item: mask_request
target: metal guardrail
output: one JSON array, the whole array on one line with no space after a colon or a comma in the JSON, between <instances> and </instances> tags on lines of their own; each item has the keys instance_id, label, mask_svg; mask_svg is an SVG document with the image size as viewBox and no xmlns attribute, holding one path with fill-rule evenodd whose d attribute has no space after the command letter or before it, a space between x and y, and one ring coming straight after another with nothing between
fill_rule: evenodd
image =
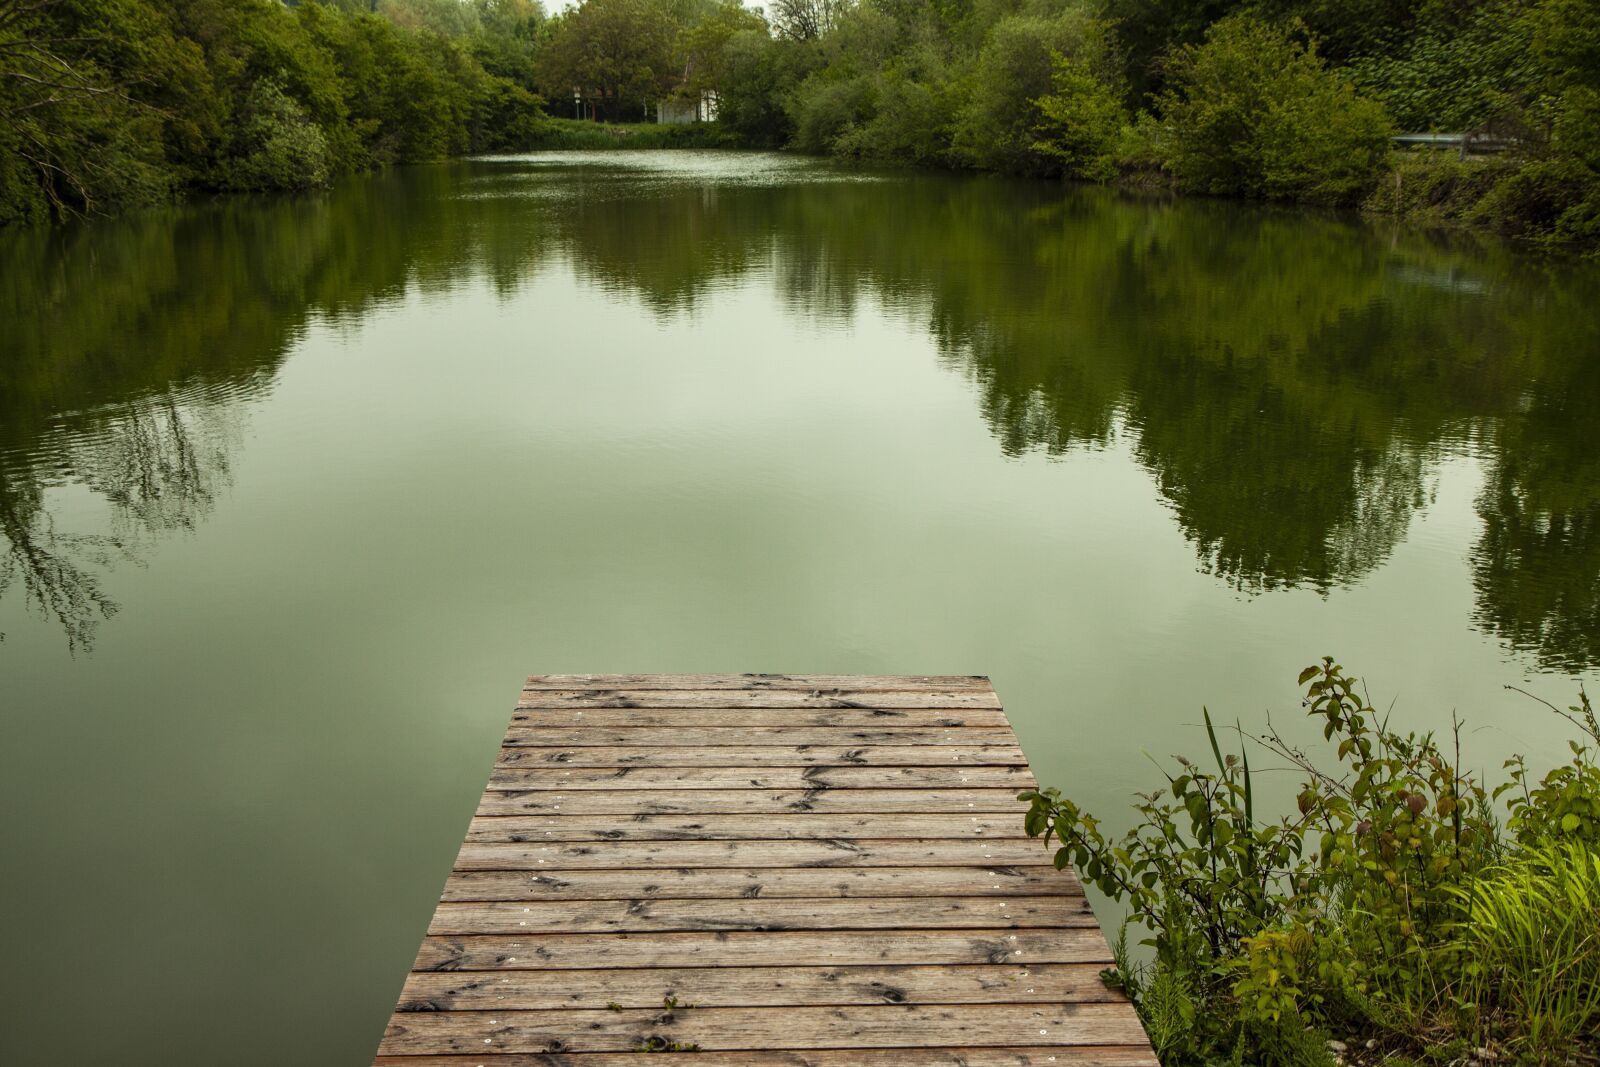
<instances>
[{"instance_id":1,"label":"metal guardrail","mask_svg":"<svg viewBox=\"0 0 1600 1067\"><path fill-rule=\"evenodd\" d=\"M1516 143L1514 139L1482 133L1403 133L1394 135L1392 139L1395 143L1409 146L1456 147L1461 158L1465 158L1469 152L1482 154L1503 152L1512 148Z\"/></svg>"}]
</instances>

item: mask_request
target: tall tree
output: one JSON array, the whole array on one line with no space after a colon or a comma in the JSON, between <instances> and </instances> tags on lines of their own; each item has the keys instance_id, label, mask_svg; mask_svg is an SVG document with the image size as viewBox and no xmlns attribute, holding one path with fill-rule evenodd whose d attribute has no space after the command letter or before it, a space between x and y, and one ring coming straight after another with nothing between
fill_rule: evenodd
<instances>
[{"instance_id":1,"label":"tall tree","mask_svg":"<svg viewBox=\"0 0 1600 1067\"><path fill-rule=\"evenodd\" d=\"M541 57L540 78L547 98L558 98L575 89L591 97L597 105L597 117L614 121L644 117L650 104L674 85L678 73L673 62L674 26L661 4L653 0L585 0L555 20L552 35Z\"/></svg>"}]
</instances>

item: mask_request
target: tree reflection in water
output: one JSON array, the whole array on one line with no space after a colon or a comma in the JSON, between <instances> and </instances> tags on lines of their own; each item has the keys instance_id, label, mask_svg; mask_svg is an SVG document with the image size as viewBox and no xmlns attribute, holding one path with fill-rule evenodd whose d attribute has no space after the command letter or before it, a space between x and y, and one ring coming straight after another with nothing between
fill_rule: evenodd
<instances>
[{"instance_id":1,"label":"tree reflection in water","mask_svg":"<svg viewBox=\"0 0 1600 1067\"><path fill-rule=\"evenodd\" d=\"M7 235L0 249L6 279L0 322L17 343L0 372L0 514L9 551L1 574L82 648L114 606L99 577L150 537L199 524L227 484L244 414L310 321L354 322L410 291L443 293L473 278L510 300L541 265L564 261L592 288L634 296L663 319L690 313L715 286L766 278L795 320L848 323L868 299L932 335L946 366L970 379L999 449L1011 456L1124 446L1144 466L1204 570L1242 592L1349 586L1380 568L1431 499L1441 457L1469 452L1482 460L1487 483L1477 502L1484 530L1471 554L1476 625L1550 666L1575 669L1600 664L1600 367L1600 283L1591 268L1531 266L1504 250L1380 232L1336 219L1219 204L1126 201L1102 192L988 178L846 173L801 161L703 164L701 176L632 169L619 156L578 166L506 161L408 169L312 198L223 204L91 227ZM97 494L114 516L103 530L80 534L57 529L49 494L70 484Z\"/></svg>"}]
</instances>

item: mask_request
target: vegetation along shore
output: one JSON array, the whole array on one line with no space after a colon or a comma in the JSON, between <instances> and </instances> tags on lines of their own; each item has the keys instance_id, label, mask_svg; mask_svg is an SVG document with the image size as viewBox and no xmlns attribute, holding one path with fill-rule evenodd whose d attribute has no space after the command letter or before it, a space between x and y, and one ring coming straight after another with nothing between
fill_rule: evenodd
<instances>
[{"instance_id":1,"label":"vegetation along shore","mask_svg":"<svg viewBox=\"0 0 1600 1067\"><path fill-rule=\"evenodd\" d=\"M1179 756L1157 790L1139 796L1132 827L1122 838L1107 837L1097 819L1053 788L1027 793L1027 832L1057 846L1056 865L1074 864L1086 881L1123 903L1150 953L1135 959L1123 928L1115 967L1102 976L1132 996L1163 1065L1309 1067L1339 1063L1568 1065L1600 1063L1600 723L1586 694L1570 709L1548 706L1574 729L1570 762L1538 775L1517 755L1490 781L1461 765L1459 723L1454 738L1400 732L1338 664L1327 658L1300 673L1306 712L1332 753L1323 754L1270 727L1235 753L1206 714L1209 753L1196 762ZM1258 819L1262 771L1291 771L1300 789L1288 816Z\"/></svg>"},{"instance_id":2,"label":"vegetation along shore","mask_svg":"<svg viewBox=\"0 0 1600 1067\"><path fill-rule=\"evenodd\" d=\"M1592 252L1600 245L1600 0L1424 0L1409 4L1300 0L778 0L762 12L728 0L588 0L552 13L532 0L25 0L0 0L0 224L99 214L205 191L302 189L377 166L485 152L558 147L783 147L853 159L1120 183L1183 192L1365 208L1374 215L1483 227L1553 248ZM714 105L717 121L673 129L639 126L672 105ZM1464 135L1414 147L1394 143L1396 133Z\"/></svg>"}]
</instances>

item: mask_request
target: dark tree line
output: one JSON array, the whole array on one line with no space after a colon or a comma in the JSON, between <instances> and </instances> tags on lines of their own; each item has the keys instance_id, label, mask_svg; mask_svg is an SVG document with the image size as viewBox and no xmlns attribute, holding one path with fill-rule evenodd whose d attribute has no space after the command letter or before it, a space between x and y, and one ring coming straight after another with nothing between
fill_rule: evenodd
<instances>
[{"instance_id":1,"label":"dark tree line","mask_svg":"<svg viewBox=\"0 0 1600 1067\"><path fill-rule=\"evenodd\" d=\"M717 96L726 140L851 158L1151 185L1207 194L1364 205L1371 211L1482 223L1558 245L1600 247L1600 0L775 0L762 14L733 0L585 0L549 16L532 0L133 0L0 0L0 223L162 201L190 189L248 190L306 187L376 165L562 142L547 115L647 121L664 98ZM1509 151L1490 159L1393 150L1394 131L1482 133Z\"/></svg>"},{"instance_id":2,"label":"dark tree line","mask_svg":"<svg viewBox=\"0 0 1600 1067\"><path fill-rule=\"evenodd\" d=\"M301 188L325 183L339 174L388 163L421 161L521 144L531 138L542 114L533 86L531 54L542 13L528 0L484 0L396 3L394 13L374 14L365 0L284 5L276 0L0 0L0 222L26 221L159 202L188 189L248 190Z\"/></svg>"}]
</instances>

